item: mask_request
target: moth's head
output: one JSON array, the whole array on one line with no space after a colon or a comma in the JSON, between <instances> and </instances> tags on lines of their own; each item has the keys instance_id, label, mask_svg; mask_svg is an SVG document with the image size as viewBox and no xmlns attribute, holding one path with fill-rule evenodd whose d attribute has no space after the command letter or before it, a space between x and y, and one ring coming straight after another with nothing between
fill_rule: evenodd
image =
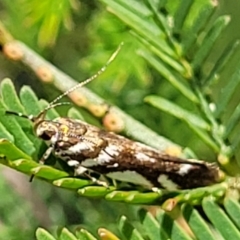
<instances>
[{"instance_id":1,"label":"moth's head","mask_svg":"<svg viewBox=\"0 0 240 240\"><path fill-rule=\"evenodd\" d=\"M56 122L45 120L42 121L37 123L37 125L34 125L34 129L37 136L38 137L45 141L49 141L55 136L58 134L58 124Z\"/></svg>"}]
</instances>

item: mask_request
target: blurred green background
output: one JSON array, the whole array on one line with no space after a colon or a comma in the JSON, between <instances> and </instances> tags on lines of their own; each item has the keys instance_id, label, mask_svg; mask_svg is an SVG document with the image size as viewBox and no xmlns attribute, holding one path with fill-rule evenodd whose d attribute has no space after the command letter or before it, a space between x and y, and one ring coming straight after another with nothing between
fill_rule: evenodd
<instances>
[{"instance_id":1,"label":"blurred green background","mask_svg":"<svg viewBox=\"0 0 240 240\"><path fill-rule=\"evenodd\" d=\"M122 41L125 43L121 52L115 61L109 68L105 74L89 85L91 89L109 102L118 106L126 112L158 133L185 147L193 149L195 153L203 159L215 159L214 155L189 129L184 123L165 113L160 112L143 102L143 98L150 94L160 95L180 104L189 110L193 107L181 94L166 81L137 54L140 44L129 32L128 28L106 10L105 6L99 1L60 0L56 1L45 0L40 2L36 0L0 0L0 19L15 38L19 39L67 74L80 81L90 76L98 70ZM126 215L134 221L139 206L129 206L125 204L107 202L103 200L94 200L80 197L69 191L55 188L48 184L35 179L33 183L28 183L28 177L7 168L1 166L0 183L0 239L34 239L34 233L38 225L51 230L51 232L57 231L57 227L68 226L72 230L83 226L94 233L101 226L117 232L115 223L120 215ZM23 85L30 85L39 97L50 101L60 94L57 90L38 81L34 74L25 67L17 63L12 62L0 55L0 79L7 77L13 80L18 91ZM240 38L239 19L240 1L228 0L221 0L215 15L227 14L231 16L231 22L224 32L223 37L215 44L212 52L204 66L203 72L207 72L212 67L223 48L237 38ZM228 78L230 69L225 69L213 95L217 97L220 93L221 87ZM231 107L234 108L240 99L239 95L236 91ZM239 60L237 52L231 60L232 65L237 65ZM169 1L169 13L174 9L174 1ZM46 5L52 5L46 9ZM177 6L179 1L175 1Z\"/></svg>"}]
</instances>

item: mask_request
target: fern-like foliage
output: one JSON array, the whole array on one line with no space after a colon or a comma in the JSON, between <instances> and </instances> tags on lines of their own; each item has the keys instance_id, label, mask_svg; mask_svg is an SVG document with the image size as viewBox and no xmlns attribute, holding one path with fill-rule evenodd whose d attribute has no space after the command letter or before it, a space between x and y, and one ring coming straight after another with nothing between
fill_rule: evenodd
<instances>
[{"instance_id":1,"label":"fern-like foliage","mask_svg":"<svg viewBox=\"0 0 240 240\"><path fill-rule=\"evenodd\" d=\"M206 199L203 203L203 210L208 217L211 223L219 230L217 231L209 226L209 225L197 210L188 205L182 206L182 215L179 215L177 220L174 221L168 214L161 210L157 210L155 218L149 213L144 210L139 211L139 223L137 227L124 216L121 217L118 223L118 228L120 233L116 235L109 231L103 228L98 229L98 238L93 235L88 231L84 229L78 230L74 234L65 228L60 231L58 238L53 237L52 235L45 230L40 228L36 232L37 240L50 239L48 240L63 239L67 239L78 240L85 239L89 240L102 239L116 240L119 239L140 240L147 239L154 240L158 239L162 240L167 239L177 240L181 239L185 240L196 239L204 240L207 239L212 240L221 238L224 239L238 239L240 236L238 220L237 214L240 214L240 209L238 203L229 199L224 203L225 210L229 215L229 216L218 206L210 199ZM191 227L186 229L187 224Z\"/></svg>"},{"instance_id":2,"label":"fern-like foliage","mask_svg":"<svg viewBox=\"0 0 240 240\"><path fill-rule=\"evenodd\" d=\"M230 20L229 16L214 17L216 6L212 1L184 1L180 2L148 0L141 1L107 0L101 0L110 12L116 16L130 29L130 33L140 42L142 47L138 51L139 55L158 71L162 79L167 80L189 103L186 108L164 96L158 94L146 96L145 101L155 108L183 121L217 156L217 163L229 174L234 175L239 172L239 162L235 155L240 139L238 135L234 134L240 116L239 103L233 111L228 109L232 100L232 96L239 83L239 67L231 68L231 75L227 82L222 85L221 75L238 46L238 41L223 48L221 54L215 58L214 66L208 66L214 44L218 41ZM92 186L90 181L69 177L69 173L49 166L41 166L32 159L39 159L46 147L42 141L34 137L31 124L27 120L5 115L5 109L12 110L28 114L36 114L48 104L44 101L39 100L29 87L22 87L18 98L11 80L6 79L1 84L0 115L0 135L2 139L0 143L1 163L27 174L32 174L57 186L76 191L82 196L103 198L113 201L118 201L137 204L160 205L166 210L172 210L177 204L181 204L181 214L176 215L187 223L190 230L186 234L186 228L179 227L179 222L172 220L167 213L162 211L157 213L156 218L145 212L140 212L140 219L141 225L136 227L123 216L120 220L118 225L120 233L127 239L189 239L193 237L197 239L215 239L220 236L224 239L240 239L238 218L240 211L237 190L239 186L237 179L228 179L224 182L216 185L197 189L173 192L167 192L161 189L159 192L121 191L112 186L108 188L97 186ZM139 141L144 141L157 148L161 142L162 149L179 147L169 140L158 135L117 108L111 106L123 122L125 127L124 131ZM36 72L38 69L30 59L36 59L39 67L42 63L48 67L56 87L63 91L75 83L70 78L32 52L25 46L20 44L19 49L25 53L21 60ZM84 97L84 105L78 98L75 102L92 112L104 102L101 98L86 90L79 90L79 94ZM87 231L81 230L78 234L74 235L64 228L59 235L59 239L96 239ZM38 229L36 233L37 239L56 239L43 229ZM103 239L119 239L107 230L100 229L99 237ZM69 109L68 116L75 119L83 117L74 109ZM52 119L60 115L52 108L47 117ZM215 88L221 79L222 86L221 94L215 92ZM193 205L200 205L201 211L194 209ZM192 155L187 149L180 154ZM96 116L101 119L105 113ZM202 211L206 213L204 217L200 216Z\"/></svg>"}]
</instances>

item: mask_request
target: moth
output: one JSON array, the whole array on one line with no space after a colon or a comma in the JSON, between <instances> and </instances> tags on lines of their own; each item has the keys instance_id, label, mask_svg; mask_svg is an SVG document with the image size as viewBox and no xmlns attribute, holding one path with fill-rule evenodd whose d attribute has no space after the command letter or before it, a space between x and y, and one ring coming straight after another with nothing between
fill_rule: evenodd
<instances>
[{"instance_id":1,"label":"moth","mask_svg":"<svg viewBox=\"0 0 240 240\"><path fill-rule=\"evenodd\" d=\"M36 116L29 116L11 111L6 111L7 114L11 114L26 118L32 121L34 130L36 135L47 143L48 147L40 162L44 164L45 160L53 153L58 158L66 162L70 167L74 168L75 175L83 176L88 178L99 185L108 186L106 182L92 176L94 173L118 180L133 184L140 185L147 188L164 188L169 190L184 189L190 189L210 185L220 181L221 177L221 172L216 164L198 160L192 160L175 157L159 151L142 143L134 141L122 136L98 128L85 122L79 120L61 117L53 120L46 120L46 114L48 110L63 104L58 102L61 98L78 88L83 86L95 79L101 74L114 59L120 50L121 45L113 54L105 65L96 74L65 92L54 100L43 110Z\"/></svg>"}]
</instances>

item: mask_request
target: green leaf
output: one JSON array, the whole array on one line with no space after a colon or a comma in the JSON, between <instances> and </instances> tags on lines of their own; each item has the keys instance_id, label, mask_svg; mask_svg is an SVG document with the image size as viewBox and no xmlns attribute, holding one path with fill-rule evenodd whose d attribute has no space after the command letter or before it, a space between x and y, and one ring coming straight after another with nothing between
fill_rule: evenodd
<instances>
[{"instance_id":1,"label":"green leaf","mask_svg":"<svg viewBox=\"0 0 240 240\"><path fill-rule=\"evenodd\" d=\"M55 240L57 239L53 237L49 232L42 228L38 228L36 232L36 236L37 240Z\"/></svg>"},{"instance_id":2,"label":"green leaf","mask_svg":"<svg viewBox=\"0 0 240 240\"><path fill-rule=\"evenodd\" d=\"M205 28L204 27L209 20L210 18L213 14L215 9L216 9L216 4L215 6L211 0L210 2L205 5L200 8L202 9L198 9L198 14L193 20L192 18L193 25L189 27L187 31L184 35L184 37L182 40L183 52L186 54L188 51L196 41L198 36L199 35L201 30Z\"/></svg>"},{"instance_id":3,"label":"green leaf","mask_svg":"<svg viewBox=\"0 0 240 240\"><path fill-rule=\"evenodd\" d=\"M239 46L239 40L238 40L233 44L232 44L224 49L224 51L218 59L219 60L215 63L213 68L210 73L206 78L201 80L203 83L205 88L211 84L216 82L218 80L221 70L224 68L231 58L236 51Z\"/></svg>"},{"instance_id":4,"label":"green leaf","mask_svg":"<svg viewBox=\"0 0 240 240\"><path fill-rule=\"evenodd\" d=\"M76 189L76 190L83 187L91 184L91 181L82 179L67 177L69 178L63 178L53 181L53 184L59 187L61 187L71 189Z\"/></svg>"},{"instance_id":5,"label":"green leaf","mask_svg":"<svg viewBox=\"0 0 240 240\"><path fill-rule=\"evenodd\" d=\"M4 139L0 139L0 152L4 157L0 158L0 163L6 165L24 173L31 174L33 174L46 180L54 180L68 176L68 174L64 172L45 165L41 165L31 160L31 157L27 155L10 142Z\"/></svg>"},{"instance_id":6,"label":"green leaf","mask_svg":"<svg viewBox=\"0 0 240 240\"><path fill-rule=\"evenodd\" d=\"M227 196L224 200L224 205L225 209L228 214L230 218L233 222L238 228L239 230L240 228L239 216L240 214L240 205L238 200L228 197Z\"/></svg>"},{"instance_id":7,"label":"green leaf","mask_svg":"<svg viewBox=\"0 0 240 240\"><path fill-rule=\"evenodd\" d=\"M182 29L183 24L185 20L189 13L189 11L191 7L194 2L194 1L189 0L185 0L180 2L180 6L178 7L176 13L175 11L174 19L174 24L175 22L174 30L177 32L181 30L179 29Z\"/></svg>"},{"instance_id":8,"label":"green leaf","mask_svg":"<svg viewBox=\"0 0 240 240\"><path fill-rule=\"evenodd\" d=\"M28 120L24 119L19 119L19 121L17 121L15 116L6 115L5 111L8 109L14 111L19 112L17 111L23 112L24 110L17 97L16 94L14 87L12 83L9 79L6 79L2 81L0 86L2 99L0 99L0 108L1 122L8 131L13 136L15 144L19 146L22 150L30 155L34 153L35 149L34 145L33 144L30 139L30 133L26 131L25 133L24 129L28 129L31 128L31 124ZM9 96L13 96L10 99Z\"/></svg>"},{"instance_id":9,"label":"green leaf","mask_svg":"<svg viewBox=\"0 0 240 240\"><path fill-rule=\"evenodd\" d=\"M129 222L125 216L122 216L119 222L119 231L124 235L126 239L131 240L144 240L144 239L141 235L137 229L135 229L133 225Z\"/></svg>"},{"instance_id":10,"label":"green leaf","mask_svg":"<svg viewBox=\"0 0 240 240\"><path fill-rule=\"evenodd\" d=\"M78 234L76 234L79 240L97 240L97 238L96 238L90 233L86 230L85 229L81 229L81 230L76 233Z\"/></svg>"},{"instance_id":11,"label":"green leaf","mask_svg":"<svg viewBox=\"0 0 240 240\"><path fill-rule=\"evenodd\" d=\"M155 15L153 16L156 22L156 23L161 30L166 34L167 38L166 40L173 46L175 46L177 43L172 37L170 34L171 30L171 28L168 24L167 20L163 14L159 11L160 5L159 1L158 3L154 2L154 0L145 0L145 2L148 7L152 12ZM162 0L161 3L163 2Z\"/></svg>"},{"instance_id":12,"label":"green leaf","mask_svg":"<svg viewBox=\"0 0 240 240\"><path fill-rule=\"evenodd\" d=\"M78 193L83 196L94 197L103 197L110 192L111 192L116 189L113 187L107 187L109 188L98 186L89 186L78 190Z\"/></svg>"},{"instance_id":13,"label":"green leaf","mask_svg":"<svg viewBox=\"0 0 240 240\"><path fill-rule=\"evenodd\" d=\"M162 196L160 190L157 194L156 192L142 193L138 191L114 191L109 193L104 197L108 200L115 201L121 201L130 203L135 204L143 204L148 203L152 204L157 202L159 201L160 203Z\"/></svg>"},{"instance_id":14,"label":"green leaf","mask_svg":"<svg viewBox=\"0 0 240 240\"><path fill-rule=\"evenodd\" d=\"M186 70L182 64L178 61L167 55L163 52L157 48L140 36L133 32L131 32L133 36L134 36L149 50L161 59L161 61L162 61L171 67L175 70L183 75L185 75L186 74ZM137 53L141 56L151 64L154 66L153 61L148 61L148 60L147 56L145 56L143 51L142 50Z\"/></svg>"},{"instance_id":15,"label":"green leaf","mask_svg":"<svg viewBox=\"0 0 240 240\"><path fill-rule=\"evenodd\" d=\"M23 86L20 90L20 96L21 104L22 104L24 108L26 113L29 115L37 116L42 109L37 98L35 94L30 87L26 86ZM36 153L32 156L35 158L37 158L39 157L37 151L42 148L42 141L34 136L31 129L33 128L33 124L31 122L29 127L28 125L28 128L30 132L29 138L32 142L36 150L34 153Z\"/></svg>"},{"instance_id":16,"label":"green leaf","mask_svg":"<svg viewBox=\"0 0 240 240\"><path fill-rule=\"evenodd\" d=\"M214 112L214 116L217 118L224 112L228 105L228 104L232 97L240 82L240 71L238 68L235 72L222 88L220 96L217 102L216 103L216 111Z\"/></svg>"},{"instance_id":17,"label":"green leaf","mask_svg":"<svg viewBox=\"0 0 240 240\"><path fill-rule=\"evenodd\" d=\"M205 59L206 59L210 52L210 50L215 42L220 36L220 35L225 27L227 26L230 20L230 17L228 16L222 16L217 19L215 23L212 27L210 31L207 34L206 32L206 36L201 45L201 46L195 54L192 64L193 69L195 70L199 69Z\"/></svg>"},{"instance_id":18,"label":"green leaf","mask_svg":"<svg viewBox=\"0 0 240 240\"><path fill-rule=\"evenodd\" d=\"M228 137L238 123L240 118L240 103L234 110L233 114L231 116L228 120L226 124L226 126L224 134L225 139L228 138Z\"/></svg>"},{"instance_id":19,"label":"green leaf","mask_svg":"<svg viewBox=\"0 0 240 240\"><path fill-rule=\"evenodd\" d=\"M25 111L19 99L15 90L15 88L11 80L7 78L5 78L1 83L1 96L3 100L4 105L9 109L13 109L17 112L21 113L25 113Z\"/></svg>"},{"instance_id":20,"label":"green leaf","mask_svg":"<svg viewBox=\"0 0 240 240\"><path fill-rule=\"evenodd\" d=\"M49 166L43 165L39 165L36 167L31 169L31 173L38 177L42 178L46 180L52 181L57 179L62 178L69 176L69 174L65 172L59 170ZM23 163L20 164L23 165ZM28 164L27 162L26 165Z\"/></svg>"},{"instance_id":21,"label":"green leaf","mask_svg":"<svg viewBox=\"0 0 240 240\"><path fill-rule=\"evenodd\" d=\"M12 134L10 133L9 132L2 124L1 122L0 124L0 139L3 138L1 139L6 139L10 141L10 142L14 142L14 138Z\"/></svg>"},{"instance_id":22,"label":"green leaf","mask_svg":"<svg viewBox=\"0 0 240 240\"><path fill-rule=\"evenodd\" d=\"M158 221L154 218L152 214L147 212L143 210L142 209L139 213L140 220L144 229L145 229L146 233L150 239L154 240L155 239L160 239L158 240L166 239L168 238L166 233L164 229L160 226Z\"/></svg>"},{"instance_id":23,"label":"green leaf","mask_svg":"<svg viewBox=\"0 0 240 240\"><path fill-rule=\"evenodd\" d=\"M184 84L180 81L178 77L175 76L174 72L172 72L169 68L159 61L154 57L152 55L145 51L139 51L139 54L155 68L164 78L168 81L178 90L187 98L191 101L195 103L198 103L198 100L193 92Z\"/></svg>"},{"instance_id":24,"label":"green leaf","mask_svg":"<svg viewBox=\"0 0 240 240\"><path fill-rule=\"evenodd\" d=\"M63 228L59 237L59 240L79 240L74 236L75 235L71 233L68 229L64 228Z\"/></svg>"},{"instance_id":25,"label":"green leaf","mask_svg":"<svg viewBox=\"0 0 240 240\"><path fill-rule=\"evenodd\" d=\"M207 216L214 226L220 233L225 239L240 239L240 233L239 231L233 223L225 213L213 200L209 198L205 198L203 201L203 209Z\"/></svg>"},{"instance_id":26,"label":"green leaf","mask_svg":"<svg viewBox=\"0 0 240 240\"><path fill-rule=\"evenodd\" d=\"M186 220L188 223L195 236L197 236L197 239L202 240L206 240L206 239L210 240L214 240L215 238L212 233L208 225L197 210L192 207L188 205L185 205L183 209L183 215Z\"/></svg>"},{"instance_id":27,"label":"green leaf","mask_svg":"<svg viewBox=\"0 0 240 240\"><path fill-rule=\"evenodd\" d=\"M165 233L164 234L166 233L168 237L167 239L176 240L189 240L191 239L189 235L181 228L177 222L172 220L164 211L160 210L158 212L156 217L159 223L161 229L164 229ZM166 239L165 237L162 239Z\"/></svg>"},{"instance_id":28,"label":"green leaf","mask_svg":"<svg viewBox=\"0 0 240 240\"><path fill-rule=\"evenodd\" d=\"M24 152L19 149L14 145L12 143L5 139L0 139L0 153L2 154L8 159L12 161L14 161L22 158L25 159L29 160L31 159L29 155L25 154Z\"/></svg>"},{"instance_id":29,"label":"green leaf","mask_svg":"<svg viewBox=\"0 0 240 240\"><path fill-rule=\"evenodd\" d=\"M38 99L36 95L33 91L29 86L23 86L20 90L20 97L21 103L24 107L24 110L25 108L27 114L36 116L37 114L38 116L39 112L43 109L39 106L39 102ZM12 109L14 109L13 107Z\"/></svg>"},{"instance_id":30,"label":"green leaf","mask_svg":"<svg viewBox=\"0 0 240 240\"><path fill-rule=\"evenodd\" d=\"M198 116L190 112L171 102L164 98L157 96L151 95L153 96L147 96L144 100L148 103L161 110L180 119L185 122L189 125L192 125L198 128L200 128L209 131L210 129L210 125L204 120Z\"/></svg>"}]
</instances>

